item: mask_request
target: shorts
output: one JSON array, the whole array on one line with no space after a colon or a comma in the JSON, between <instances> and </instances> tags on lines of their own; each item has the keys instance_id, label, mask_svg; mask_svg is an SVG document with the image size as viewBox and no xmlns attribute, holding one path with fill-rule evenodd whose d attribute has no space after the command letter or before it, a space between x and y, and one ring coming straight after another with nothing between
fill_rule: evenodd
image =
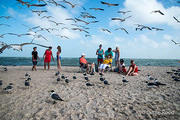
<instances>
[{"instance_id":1,"label":"shorts","mask_svg":"<svg viewBox=\"0 0 180 120\"><path fill-rule=\"evenodd\" d=\"M33 65L37 65L37 61L32 61Z\"/></svg>"},{"instance_id":2,"label":"shorts","mask_svg":"<svg viewBox=\"0 0 180 120\"><path fill-rule=\"evenodd\" d=\"M103 63L103 58L98 58L97 61L101 63Z\"/></svg>"},{"instance_id":3,"label":"shorts","mask_svg":"<svg viewBox=\"0 0 180 120\"><path fill-rule=\"evenodd\" d=\"M103 68L105 71L106 67L111 67L107 64L101 64L99 68L100 69L102 70Z\"/></svg>"},{"instance_id":4,"label":"shorts","mask_svg":"<svg viewBox=\"0 0 180 120\"><path fill-rule=\"evenodd\" d=\"M82 66L85 70L87 68L87 64L82 64Z\"/></svg>"}]
</instances>

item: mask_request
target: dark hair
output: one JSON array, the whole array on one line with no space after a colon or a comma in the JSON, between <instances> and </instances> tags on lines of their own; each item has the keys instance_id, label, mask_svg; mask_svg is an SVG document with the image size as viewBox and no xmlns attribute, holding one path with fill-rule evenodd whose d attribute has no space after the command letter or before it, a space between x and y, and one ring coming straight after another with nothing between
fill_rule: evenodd
<instances>
[{"instance_id":1,"label":"dark hair","mask_svg":"<svg viewBox=\"0 0 180 120\"><path fill-rule=\"evenodd\" d=\"M33 47L33 49L36 49L38 47Z\"/></svg>"},{"instance_id":2,"label":"dark hair","mask_svg":"<svg viewBox=\"0 0 180 120\"><path fill-rule=\"evenodd\" d=\"M49 45L49 49L52 49L51 45L50 47Z\"/></svg>"},{"instance_id":3,"label":"dark hair","mask_svg":"<svg viewBox=\"0 0 180 120\"><path fill-rule=\"evenodd\" d=\"M112 49L113 48L108 48L108 51L111 51Z\"/></svg>"},{"instance_id":4,"label":"dark hair","mask_svg":"<svg viewBox=\"0 0 180 120\"><path fill-rule=\"evenodd\" d=\"M123 59L119 59L121 60L119 61L124 63L124 60Z\"/></svg>"},{"instance_id":5,"label":"dark hair","mask_svg":"<svg viewBox=\"0 0 180 120\"><path fill-rule=\"evenodd\" d=\"M61 53L61 47L59 46L57 48Z\"/></svg>"},{"instance_id":6,"label":"dark hair","mask_svg":"<svg viewBox=\"0 0 180 120\"><path fill-rule=\"evenodd\" d=\"M129 61L132 62L134 62L134 60Z\"/></svg>"},{"instance_id":7,"label":"dark hair","mask_svg":"<svg viewBox=\"0 0 180 120\"><path fill-rule=\"evenodd\" d=\"M100 44L99 47L102 47L102 44Z\"/></svg>"}]
</instances>

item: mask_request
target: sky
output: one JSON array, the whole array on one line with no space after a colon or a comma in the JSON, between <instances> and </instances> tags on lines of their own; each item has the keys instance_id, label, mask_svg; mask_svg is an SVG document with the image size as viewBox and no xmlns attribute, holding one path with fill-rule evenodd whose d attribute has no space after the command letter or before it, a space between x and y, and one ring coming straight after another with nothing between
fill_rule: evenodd
<instances>
[{"instance_id":1,"label":"sky","mask_svg":"<svg viewBox=\"0 0 180 120\"><path fill-rule=\"evenodd\" d=\"M41 38L37 38L32 42L53 47L52 51L55 57L57 50L57 46L60 45L62 49L61 57L79 57L84 52L88 58L96 58L96 51L100 43L103 45L103 49L106 50L110 47L113 49L120 47L120 58L136 58L159 59L180 59L180 46L174 44L171 40L178 42L180 42L180 23L174 20L173 15L180 21L180 3L177 3L178 0L66 0L77 5L73 8L68 4L62 2L62 0L55 0L56 2L65 6L67 8L63 8L47 2L52 0L44 0L48 5L44 7L34 7L32 6L28 8L26 5L23 5L15 0L0 0L0 16L11 16L11 19L0 18L0 24L6 24L11 26L0 25L0 35L6 33L11 33L22 34L29 33L43 36L48 40ZM12 49L6 49L0 56L1 57L31 57L33 45L23 46L23 51L15 51ZM20 44L26 42L31 42L34 36L24 36L20 37L11 35L5 35L0 41L9 44ZM160 31L144 29L141 31L136 31L137 24L141 24L146 26L160 28L165 30ZM88 27L89 36L86 37L87 33L73 30L71 29L76 27L70 24L75 24ZM35 29L29 32L29 28L39 26L43 28L53 28L55 29L49 32L45 31L39 31L35 34L34 32L40 29ZM92 21L100 21L95 23L86 24L82 22L76 22L64 19L71 18L75 18L75 17L89 22ZM43 16L53 16L53 18L48 19L65 24L57 26L45 18L42 19ZM96 19L80 17L81 12L86 12L96 17ZM112 18L125 18L129 16L132 16L123 22L110 20ZM40 57L42 57L46 48L38 47L37 49ZM100 3L102 1L115 4L119 4L119 6L108 6ZM22 0L37 4L42 4L43 1L38 2L38 0ZM46 10L47 12L43 13L39 16L31 10L38 11ZM121 30L114 30L123 26L128 32L128 34ZM151 12L155 10L159 10L165 14L163 15ZM125 14L118 13L118 11L132 11ZM102 8L104 11L90 9L88 8ZM110 30L111 33L102 31L102 28ZM57 35L66 36L70 39L62 38ZM65 27L69 29L62 29Z\"/></svg>"}]
</instances>

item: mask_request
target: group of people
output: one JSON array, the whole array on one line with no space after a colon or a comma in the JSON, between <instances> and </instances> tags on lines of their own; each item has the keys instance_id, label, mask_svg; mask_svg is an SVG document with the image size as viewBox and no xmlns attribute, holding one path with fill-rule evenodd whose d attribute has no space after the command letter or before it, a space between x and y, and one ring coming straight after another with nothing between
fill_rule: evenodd
<instances>
[{"instance_id":1,"label":"group of people","mask_svg":"<svg viewBox=\"0 0 180 120\"><path fill-rule=\"evenodd\" d=\"M84 52L79 59L80 67L85 69L87 73L94 74L95 70L96 67L98 72L103 75L105 70L110 70L116 72L121 73L125 75L135 76L138 75L138 68L133 59L132 61L131 59L130 64L132 65L130 65L128 70L126 70L125 64L123 59L120 59L120 52L119 47L115 47L117 48L114 50L111 49L113 48L107 48L109 49L104 52L104 51L102 48L102 44L100 44L99 47L96 52L97 58L97 65L96 65L93 63L88 62L85 57L85 56ZM53 61L55 61L51 50L52 50L52 47L48 47L50 48L46 50L43 56L44 62L44 70L46 70L46 65L48 65L48 70L50 69L50 65L51 59L51 57ZM40 60L40 59L38 55L37 49L38 48L34 47L32 53L32 59L33 65L32 70L37 70L36 68L38 60ZM61 70L61 48L59 45L57 48L56 58L57 56L57 67L60 72ZM112 69L113 53L115 53L115 68L114 70Z\"/></svg>"},{"instance_id":2,"label":"group of people","mask_svg":"<svg viewBox=\"0 0 180 120\"><path fill-rule=\"evenodd\" d=\"M120 73L121 73L125 75L135 76L138 75L138 68L133 59L132 61L131 59L130 64L132 65L130 65L128 70L127 71L124 63L124 60L122 59L120 59L120 52L119 47L115 47L117 48L114 50L111 49L113 48L107 48L109 49L104 52L104 50L102 48L102 44L99 45L99 50L98 48L96 52L97 58L97 63L98 71L100 74L104 74L104 71L108 69L111 69L109 70L113 71L112 69L113 53L115 53L115 67L114 71ZM89 63L85 58L85 54L83 53L80 58L80 67L82 67L86 69L86 70L92 74L92 73L94 69L94 65L95 67L94 63Z\"/></svg>"},{"instance_id":3,"label":"group of people","mask_svg":"<svg viewBox=\"0 0 180 120\"><path fill-rule=\"evenodd\" d=\"M49 47L45 52L43 56L44 62L44 70L46 70L46 65L48 65L48 71L50 69L50 65L51 59L51 57L53 61L55 61L51 50L52 50L52 47ZM34 47L32 53L32 62L33 64L32 71L37 70L36 68L38 61L39 59L40 61L39 55L38 57L37 47ZM59 45L57 48L56 58L57 56L57 67L60 72L61 69L61 55L60 57L61 52L61 48Z\"/></svg>"}]
</instances>

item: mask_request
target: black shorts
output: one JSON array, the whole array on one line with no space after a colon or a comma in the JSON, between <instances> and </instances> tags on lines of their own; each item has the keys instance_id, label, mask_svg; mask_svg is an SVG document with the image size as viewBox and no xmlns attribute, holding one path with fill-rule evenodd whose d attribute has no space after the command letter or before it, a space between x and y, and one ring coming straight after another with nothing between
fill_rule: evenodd
<instances>
[{"instance_id":1,"label":"black shorts","mask_svg":"<svg viewBox=\"0 0 180 120\"><path fill-rule=\"evenodd\" d=\"M37 61L32 61L33 65L37 65Z\"/></svg>"},{"instance_id":2,"label":"black shorts","mask_svg":"<svg viewBox=\"0 0 180 120\"><path fill-rule=\"evenodd\" d=\"M87 68L87 64L82 64L82 66L85 70Z\"/></svg>"}]
</instances>

